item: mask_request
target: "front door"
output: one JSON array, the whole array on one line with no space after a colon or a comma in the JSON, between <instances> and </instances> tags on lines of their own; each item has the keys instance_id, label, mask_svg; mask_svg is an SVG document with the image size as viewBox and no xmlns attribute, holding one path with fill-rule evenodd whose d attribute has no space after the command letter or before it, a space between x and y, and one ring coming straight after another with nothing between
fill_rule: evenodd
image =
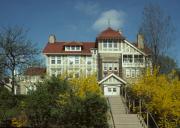
<instances>
[{"instance_id":1,"label":"front door","mask_svg":"<svg viewBox=\"0 0 180 128\"><path fill-rule=\"evenodd\" d=\"M108 86L104 87L104 95L109 96L115 96L120 95L120 87L118 86Z\"/></svg>"}]
</instances>

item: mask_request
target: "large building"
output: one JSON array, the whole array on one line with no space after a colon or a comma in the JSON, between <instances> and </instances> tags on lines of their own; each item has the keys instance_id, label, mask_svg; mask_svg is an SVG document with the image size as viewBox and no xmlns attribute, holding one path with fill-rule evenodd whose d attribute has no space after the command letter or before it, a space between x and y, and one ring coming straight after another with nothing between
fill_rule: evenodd
<instances>
[{"instance_id":1,"label":"large building","mask_svg":"<svg viewBox=\"0 0 180 128\"><path fill-rule=\"evenodd\" d=\"M55 35L49 35L49 40L43 51L46 58L47 74L51 76L52 75L56 75L66 73L71 75L71 77L78 77L82 75L88 76L90 74L96 73L100 84L103 89L105 95L120 95L120 87L127 84L133 82L142 74L146 67L151 66L151 59L150 51L144 44L143 35L137 35L137 41L134 43L129 42L122 34L123 33L112 29L110 27L100 33L96 38L95 42L60 42L56 41Z\"/></svg>"}]
</instances>

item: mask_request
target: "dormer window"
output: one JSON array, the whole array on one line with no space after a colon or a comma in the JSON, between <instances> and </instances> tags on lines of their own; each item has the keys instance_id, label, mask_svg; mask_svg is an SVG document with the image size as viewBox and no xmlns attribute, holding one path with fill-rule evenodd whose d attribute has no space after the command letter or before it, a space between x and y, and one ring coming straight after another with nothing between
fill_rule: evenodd
<instances>
[{"instance_id":1,"label":"dormer window","mask_svg":"<svg viewBox=\"0 0 180 128\"><path fill-rule=\"evenodd\" d=\"M75 48L75 46L72 46L70 47L72 51L75 51L76 46Z\"/></svg>"},{"instance_id":2,"label":"dormer window","mask_svg":"<svg viewBox=\"0 0 180 128\"><path fill-rule=\"evenodd\" d=\"M82 47L79 46L77 46L75 47L77 51L81 51L80 48Z\"/></svg>"},{"instance_id":3,"label":"dormer window","mask_svg":"<svg viewBox=\"0 0 180 128\"><path fill-rule=\"evenodd\" d=\"M65 46L65 51L81 51L81 46Z\"/></svg>"}]
</instances>

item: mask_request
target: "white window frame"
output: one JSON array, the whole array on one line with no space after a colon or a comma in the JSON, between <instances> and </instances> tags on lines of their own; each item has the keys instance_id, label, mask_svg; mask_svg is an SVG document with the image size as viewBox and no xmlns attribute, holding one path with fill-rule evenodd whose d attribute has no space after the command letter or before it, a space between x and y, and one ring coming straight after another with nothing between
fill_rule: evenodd
<instances>
[{"instance_id":1,"label":"white window frame","mask_svg":"<svg viewBox=\"0 0 180 128\"><path fill-rule=\"evenodd\" d=\"M56 57L55 56L51 56L50 59L51 64L56 64ZM52 63L53 62L55 63Z\"/></svg>"},{"instance_id":2,"label":"white window frame","mask_svg":"<svg viewBox=\"0 0 180 128\"><path fill-rule=\"evenodd\" d=\"M131 69L127 69L125 70L126 76L126 78L130 78L131 75L130 70Z\"/></svg>"},{"instance_id":3,"label":"white window frame","mask_svg":"<svg viewBox=\"0 0 180 128\"><path fill-rule=\"evenodd\" d=\"M143 55L139 55L135 54L134 57L134 63L143 63L144 61L144 56ZM136 55L136 59L135 57Z\"/></svg>"},{"instance_id":4,"label":"white window frame","mask_svg":"<svg viewBox=\"0 0 180 128\"><path fill-rule=\"evenodd\" d=\"M102 47L103 51L118 51L119 47L118 49L118 42L116 41L108 40L110 41L101 42L103 43ZM116 48L115 46L116 43Z\"/></svg>"},{"instance_id":5,"label":"white window frame","mask_svg":"<svg viewBox=\"0 0 180 128\"><path fill-rule=\"evenodd\" d=\"M80 64L80 57L79 56L75 56L75 64Z\"/></svg>"},{"instance_id":6,"label":"white window frame","mask_svg":"<svg viewBox=\"0 0 180 128\"><path fill-rule=\"evenodd\" d=\"M131 69L131 77L134 78L136 77L135 69Z\"/></svg>"},{"instance_id":7,"label":"white window frame","mask_svg":"<svg viewBox=\"0 0 180 128\"><path fill-rule=\"evenodd\" d=\"M108 64L107 63L103 63L103 67L104 71L107 71L108 69Z\"/></svg>"},{"instance_id":8,"label":"white window frame","mask_svg":"<svg viewBox=\"0 0 180 128\"><path fill-rule=\"evenodd\" d=\"M140 75L140 70L138 69L136 69L136 77L139 77Z\"/></svg>"},{"instance_id":9,"label":"white window frame","mask_svg":"<svg viewBox=\"0 0 180 128\"><path fill-rule=\"evenodd\" d=\"M133 55L131 54L123 54L123 63L129 63L127 64L132 63L133 63ZM130 56L131 56L131 57L130 58Z\"/></svg>"},{"instance_id":10,"label":"white window frame","mask_svg":"<svg viewBox=\"0 0 180 128\"><path fill-rule=\"evenodd\" d=\"M65 46L65 51L81 51L81 46Z\"/></svg>"},{"instance_id":11,"label":"white window frame","mask_svg":"<svg viewBox=\"0 0 180 128\"><path fill-rule=\"evenodd\" d=\"M92 57L86 57L86 64L91 65L92 63Z\"/></svg>"},{"instance_id":12,"label":"white window frame","mask_svg":"<svg viewBox=\"0 0 180 128\"><path fill-rule=\"evenodd\" d=\"M60 56L58 56L56 57L57 63L58 64L61 64L62 61ZM60 62L61 63L59 63L59 62Z\"/></svg>"}]
</instances>

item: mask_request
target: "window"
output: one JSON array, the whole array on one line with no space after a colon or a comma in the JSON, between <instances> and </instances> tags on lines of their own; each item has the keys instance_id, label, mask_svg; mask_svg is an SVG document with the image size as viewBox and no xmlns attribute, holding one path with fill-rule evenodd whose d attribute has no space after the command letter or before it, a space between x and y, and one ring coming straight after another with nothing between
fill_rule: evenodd
<instances>
[{"instance_id":1,"label":"window","mask_svg":"<svg viewBox=\"0 0 180 128\"><path fill-rule=\"evenodd\" d=\"M128 55L128 62L130 63L134 62L133 61L132 55Z\"/></svg>"},{"instance_id":2,"label":"window","mask_svg":"<svg viewBox=\"0 0 180 128\"><path fill-rule=\"evenodd\" d=\"M131 77L133 77L134 79L135 75L135 70L133 68L131 71Z\"/></svg>"},{"instance_id":3,"label":"window","mask_svg":"<svg viewBox=\"0 0 180 128\"><path fill-rule=\"evenodd\" d=\"M65 46L65 51L70 51L70 46Z\"/></svg>"},{"instance_id":4,"label":"window","mask_svg":"<svg viewBox=\"0 0 180 128\"><path fill-rule=\"evenodd\" d=\"M107 41L104 41L103 44L103 50L108 51L113 51L113 50L117 51L118 49L118 45L117 41L114 41L114 42L111 40Z\"/></svg>"},{"instance_id":5,"label":"window","mask_svg":"<svg viewBox=\"0 0 180 128\"><path fill-rule=\"evenodd\" d=\"M51 57L51 64L55 64L55 57Z\"/></svg>"},{"instance_id":6,"label":"window","mask_svg":"<svg viewBox=\"0 0 180 128\"><path fill-rule=\"evenodd\" d=\"M80 60L79 56L76 56L75 59L75 64L79 64L80 63L79 58Z\"/></svg>"},{"instance_id":7,"label":"window","mask_svg":"<svg viewBox=\"0 0 180 128\"><path fill-rule=\"evenodd\" d=\"M123 55L123 62L126 63L128 62L128 58L127 55Z\"/></svg>"},{"instance_id":8,"label":"window","mask_svg":"<svg viewBox=\"0 0 180 128\"><path fill-rule=\"evenodd\" d=\"M94 50L94 54L98 53L97 52L97 50Z\"/></svg>"},{"instance_id":9,"label":"window","mask_svg":"<svg viewBox=\"0 0 180 128\"><path fill-rule=\"evenodd\" d=\"M143 55L139 55L139 62L142 63L143 63Z\"/></svg>"},{"instance_id":10,"label":"window","mask_svg":"<svg viewBox=\"0 0 180 128\"><path fill-rule=\"evenodd\" d=\"M69 64L72 65L73 63L72 59L71 61L70 59Z\"/></svg>"},{"instance_id":11,"label":"window","mask_svg":"<svg viewBox=\"0 0 180 128\"><path fill-rule=\"evenodd\" d=\"M126 69L126 76L127 78L130 77L130 70L128 69Z\"/></svg>"},{"instance_id":12,"label":"window","mask_svg":"<svg viewBox=\"0 0 180 128\"><path fill-rule=\"evenodd\" d=\"M143 55L134 55L134 62L137 63L143 63Z\"/></svg>"},{"instance_id":13,"label":"window","mask_svg":"<svg viewBox=\"0 0 180 128\"><path fill-rule=\"evenodd\" d=\"M114 42L114 48L117 48L117 42Z\"/></svg>"},{"instance_id":14,"label":"window","mask_svg":"<svg viewBox=\"0 0 180 128\"><path fill-rule=\"evenodd\" d=\"M73 56L69 56L71 57L68 57L69 64L71 65L75 63L75 57Z\"/></svg>"},{"instance_id":15,"label":"window","mask_svg":"<svg viewBox=\"0 0 180 128\"><path fill-rule=\"evenodd\" d=\"M90 66L91 62L90 59L89 61L88 59L87 64L89 64Z\"/></svg>"},{"instance_id":16,"label":"window","mask_svg":"<svg viewBox=\"0 0 180 128\"><path fill-rule=\"evenodd\" d=\"M76 51L80 51L80 47L78 46L76 46Z\"/></svg>"},{"instance_id":17,"label":"window","mask_svg":"<svg viewBox=\"0 0 180 128\"><path fill-rule=\"evenodd\" d=\"M109 41L108 43L108 47L111 48L112 48L112 41Z\"/></svg>"},{"instance_id":18,"label":"window","mask_svg":"<svg viewBox=\"0 0 180 128\"><path fill-rule=\"evenodd\" d=\"M111 92L111 88L108 88L108 92Z\"/></svg>"},{"instance_id":19,"label":"window","mask_svg":"<svg viewBox=\"0 0 180 128\"><path fill-rule=\"evenodd\" d=\"M117 71L117 67L114 67L114 70Z\"/></svg>"},{"instance_id":20,"label":"window","mask_svg":"<svg viewBox=\"0 0 180 128\"><path fill-rule=\"evenodd\" d=\"M140 72L137 68L136 73L136 77L139 77L140 76Z\"/></svg>"},{"instance_id":21,"label":"window","mask_svg":"<svg viewBox=\"0 0 180 128\"><path fill-rule=\"evenodd\" d=\"M109 70L111 71L113 66L113 63L108 63Z\"/></svg>"},{"instance_id":22,"label":"window","mask_svg":"<svg viewBox=\"0 0 180 128\"><path fill-rule=\"evenodd\" d=\"M75 51L75 47L73 45L71 48L72 51Z\"/></svg>"},{"instance_id":23,"label":"window","mask_svg":"<svg viewBox=\"0 0 180 128\"><path fill-rule=\"evenodd\" d=\"M112 69L112 67L109 67L110 72Z\"/></svg>"},{"instance_id":24,"label":"window","mask_svg":"<svg viewBox=\"0 0 180 128\"><path fill-rule=\"evenodd\" d=\"M123 62L126 63L132 63L133 61L133 56L131 55L123 55Z\"/></svg>"},{"instance_id":25,"label":"window","mask_svg":"<svg viewBox=\"0 0 180 128\"><path fill-rule=\"evenodd\" d=\"M91 68L87 68L88 71L91 71Z\"/></svg>"},{"instance_id":26,"label":"window","mask_svg":"<svg viewBox=\"0 0 180 128\"><path fill-rule=\"evenodd\" d=\"M107 71L107 67L104 67L104 71Z\"/></svg>"},{"instance_id":27,"label":"window","mask_svg":"<svg viewBox=\"0 0 180 128\"><path fill-rule=\"evenodd\" d=\"M117 91L116 88L113 88L113 92L116 92Z\"/></svg>"},{"instance_id":28,"label":"window","mask_svg":"<svg viewBox=\"0 0 180 128\"><path fill-rule=\"evenodd\" d=\"M81 46L65 46L65 51L81 51Z\"/></svg>"},{"instance_id":29,"label":"window","mask_svg":"<svg viewBox=\"0 0 180 128\"><path fill-rule=\"evenodd\" d=\"M104 71L107 71L107 65L108 64L104 63Z\"/></svg>"},{"instance_id":30,"label":"window","mask_svg":"<svg viewBox=\"0 0 180 128\"><path fill-rule=\"evenodd\" d=\"M106 48L107 48L107 42L103 42L103 47Z\"/></svg>"},{"instance_id":31,"label":"window","mask_svg":"<svg viewBox=\"0 0 180 128\"><path fill-rule=\"evenodd\" d=\"M57 64L61 64L61 57L57 57Z\"/></svg>"}]
</instances>

